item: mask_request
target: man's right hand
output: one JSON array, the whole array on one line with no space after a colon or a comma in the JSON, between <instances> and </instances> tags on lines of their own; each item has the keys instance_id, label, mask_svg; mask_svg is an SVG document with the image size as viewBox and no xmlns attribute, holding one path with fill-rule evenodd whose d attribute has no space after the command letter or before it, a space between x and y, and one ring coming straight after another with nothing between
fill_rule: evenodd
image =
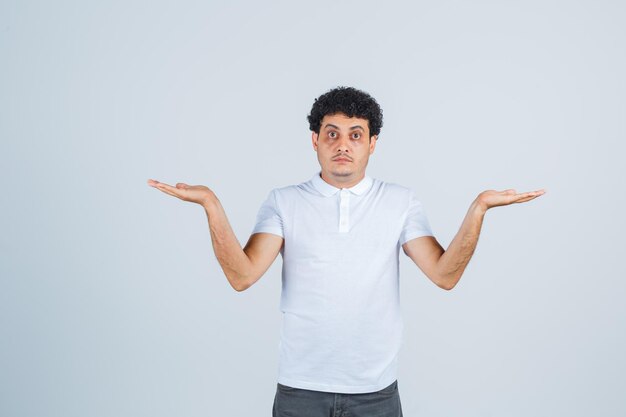
<instances>
[{"instance_id":1,"label":"man's right hand","mask_svg":"<svg viewBox=\"0 0 626 417\"><path fill-rule=\"evenodd\" d=\"M175 187L155 180L149 179L147 184L158 189L165 193L176 197L182 200L199 204L204 206L209 202L216 197L212 190L205 186L201 185L188 185L184 183L177 183Z\"/></svg>"}]
</instances>

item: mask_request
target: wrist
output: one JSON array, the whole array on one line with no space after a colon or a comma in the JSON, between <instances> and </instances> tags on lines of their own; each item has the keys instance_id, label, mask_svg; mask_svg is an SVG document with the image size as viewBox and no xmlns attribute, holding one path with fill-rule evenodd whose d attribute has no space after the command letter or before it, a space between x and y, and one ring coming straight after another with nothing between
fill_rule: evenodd
<instances>
[{"instance_id":1,"label":"wrist","mask_svg":"<svg viewBox=\"0 0 626 417\"><path fill-rule=\"evenodd\" d=\"M219 200L215 194L211 193L211 194L207 196L201 204L204 209L207 213L214 211L218 208L220 204Z\"/></svg>"},{"instance_id":2,"label":"wrist","mask_svg":"<svg viewBox=\"0 0 626 417\"><path fill-rule=\"evenodd\" d=\"M475 199L470 207L470 211L483 216L485 215L488 209L488 207L478 199Z\"/></svg>"}]
</instances>

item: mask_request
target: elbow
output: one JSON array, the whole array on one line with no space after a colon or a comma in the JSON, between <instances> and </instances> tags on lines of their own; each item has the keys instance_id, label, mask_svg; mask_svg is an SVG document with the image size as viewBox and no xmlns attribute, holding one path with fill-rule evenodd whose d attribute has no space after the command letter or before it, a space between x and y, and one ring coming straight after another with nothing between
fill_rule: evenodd
<instances>
[{"instance_id":1,"label":"elbow","mask_svg":"<svg viewBox=\"0 0 626 417\"><path fill-rule=\"evenodd\" d=\"M251 285L238 284L234 284L236 285L231 284L231 285L236 292L242 292L249 288L250 286Z\"/></svg>"},{"instance_id":2,"label":"elbow","mask_svg":"<svg viewBox=\"0 0 626 417\"><path fill-rule=\"evenodd\" d=\"M443 289L447 291L451 290L455 287L459 280L457 279L453 279L447 278L449 279L440 279L437 283L438 286Z\"/></svg>"},{"instance_id":3,"label":"elbow","mask_svg":"<svg viewBox=\"0 0 626 417\"><path fill-rule=\"evenodd\" d=\"M252 285L248 283L251 282L245 278L247 277L240 275L236 275L232 276L227 276L228 280L231 285L232 288L237 292L242 292L249 288Z\"/></svg>"}]
</instances>

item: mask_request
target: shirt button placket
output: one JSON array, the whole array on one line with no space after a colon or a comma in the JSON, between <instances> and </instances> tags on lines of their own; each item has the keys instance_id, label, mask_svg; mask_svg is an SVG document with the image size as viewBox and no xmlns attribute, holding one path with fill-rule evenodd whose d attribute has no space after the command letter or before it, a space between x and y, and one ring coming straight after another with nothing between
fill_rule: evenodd
<instances>
[{"instance_id":1,"label":"shirt button placket","mask_svg":"<svg viewBox=\"0 0 626 417\"><path fill-rule=\"evenodd\" d=\"M340 192L340 205L339 228L339 232L343 233L348 232L350 224L349 220L349 204L350 192L343 188Z\"/></svg>"}]
</instances>

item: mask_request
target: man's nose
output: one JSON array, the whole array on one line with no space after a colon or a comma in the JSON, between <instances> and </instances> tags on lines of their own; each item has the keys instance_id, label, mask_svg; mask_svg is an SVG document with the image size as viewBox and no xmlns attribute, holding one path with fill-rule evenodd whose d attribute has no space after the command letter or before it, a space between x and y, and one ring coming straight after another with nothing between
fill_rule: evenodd
<instances>
[{"instance_id":1,"label":"man's nose","mask_svg":"<svg viewBox=\"0 0 626 417\"><path fill-rule=\"evenodd\" d=\"M337 152L342 152L344 153L349 152L349 139L348 139L344 137L339 140L337 144Z\"/></svg>"}]
</instances>

